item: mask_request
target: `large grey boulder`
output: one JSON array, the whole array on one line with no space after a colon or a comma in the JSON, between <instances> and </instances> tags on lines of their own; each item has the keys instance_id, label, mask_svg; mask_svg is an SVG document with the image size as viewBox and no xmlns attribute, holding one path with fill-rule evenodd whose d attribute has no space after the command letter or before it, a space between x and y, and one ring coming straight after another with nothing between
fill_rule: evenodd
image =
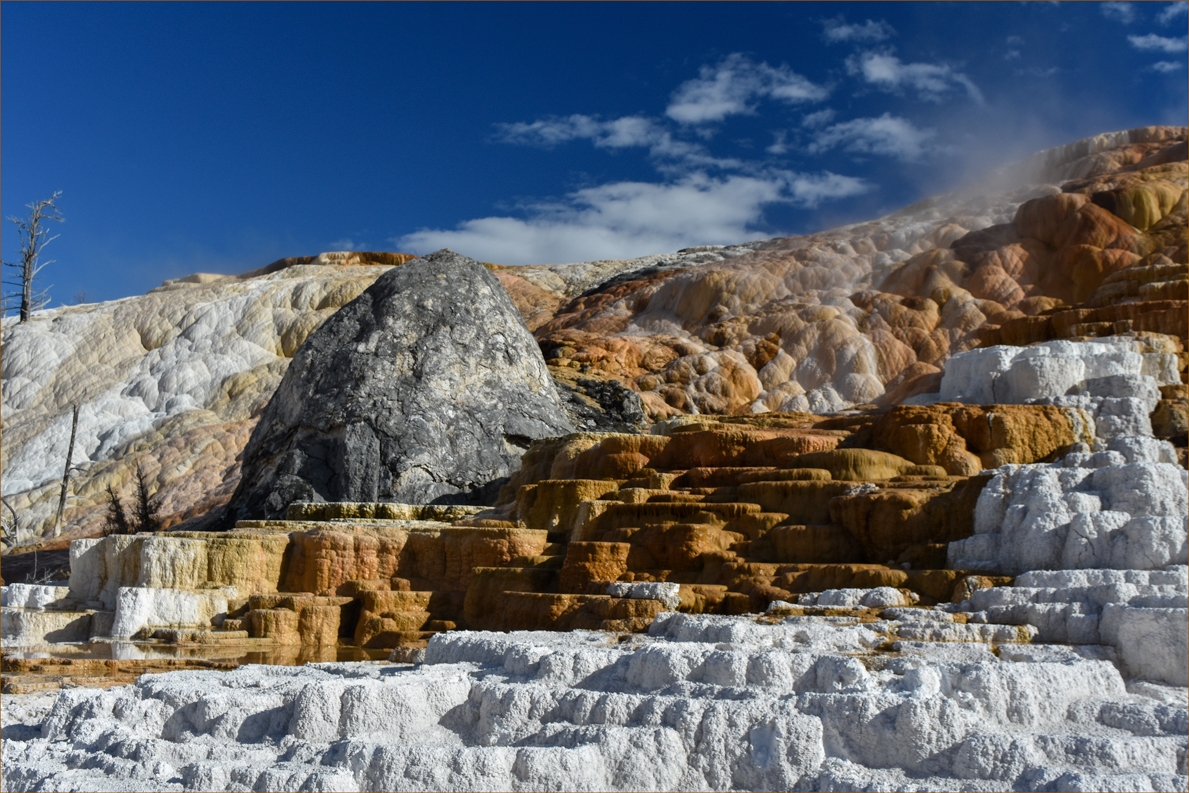
<instances>
[{"instance_id":1,"label":"large grey boulder","mask_svg":"<svg viewBox=\"0 0 1189 793\"><path fill-rule=\"evenodd\" d=\"M294 501L391 501L409 503L486 503L494 498L502 481L519 467L520 458L532 440L573 432L536 342L498 280L481 264L446 249L394 268L330 318L302 344L245 448L241 482L229 505L225 520L281 516Z\"/></svg>"}]
</instances>

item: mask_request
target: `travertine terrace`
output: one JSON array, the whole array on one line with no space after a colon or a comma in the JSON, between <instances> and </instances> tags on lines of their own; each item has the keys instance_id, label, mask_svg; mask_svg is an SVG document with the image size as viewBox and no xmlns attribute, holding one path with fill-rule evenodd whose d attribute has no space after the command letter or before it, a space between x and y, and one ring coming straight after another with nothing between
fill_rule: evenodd
<instances>
[{"instance_id":1,"label":"travertine terrace","mask_svg":"<svg viewBox=\"0 0 1189 793\"><path fill-rule=\"evenodd\" d=\"M238 513L230 531L209 532L238 482L240 451L299 343L398 260L290 262L235 280L202 279L113 305L48 312L28 329L5 327L5 397L6 469L19 471L22 505L45 512L52 466L36 467L59 440L64 405L87 404L85 493L147 462L180 531L72 540L68 586L11 584L4 589L4 646L28 651L5 659L4 783L7 789L318 790L442 789L1169 790L1189 787L1189 483L1186 393L1189 333L1186 130L1147 127L1072 143L998 174L994 184L924 202L882 219L813 235L631 261L491 269L538 341L523 371L549 371L560 394L586 393L590 417L606 409L592 394L637 394L644 432L601 431L569 416L580 431L506 447L520 462L493 498L471 505L457 488L435 505L284 496L266 514ZM89 352L79 340L86 322L133 328L137 300L186 303L205 289L207 320L190 308L112 370L111 384L61 386ZM100 503L74 510L66 537L92 533ZM111 659L64 658L68 642L109 647ZM235 416L239 441L195 446ZM165 370L204 361L209 378L170 379ZM306 666L231 666L247 653ZM205 476L222 483L188 505L185 493ZM86 687L37 695L51 675ZM290 348L269 341L284 313ZM190 464L166 464L163 449L186 450ZM344 648L390 660L345 663Z\"/></svg>"}]
</instances>

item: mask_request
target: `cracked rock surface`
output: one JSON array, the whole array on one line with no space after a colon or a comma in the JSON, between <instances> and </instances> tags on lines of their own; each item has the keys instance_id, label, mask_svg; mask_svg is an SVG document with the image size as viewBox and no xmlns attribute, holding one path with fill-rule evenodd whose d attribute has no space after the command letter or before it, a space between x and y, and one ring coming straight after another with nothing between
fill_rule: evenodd
<instances>
[{"instance_id":1,"label":"cracked rock surface","mask_svg":"<svg viewBox=\"0 0 1189 793\"><path fill-rule=\"evenodd\" d=\"M535 340L499 282L483 265L445 249L389 271L310 336L298 352L249 441L240 486L227 510L229 520L281 516L294 501L394 501L406 503L481 503L519 464L520 457L532 440L572 431Z\"/></svg>"}]
</instances>

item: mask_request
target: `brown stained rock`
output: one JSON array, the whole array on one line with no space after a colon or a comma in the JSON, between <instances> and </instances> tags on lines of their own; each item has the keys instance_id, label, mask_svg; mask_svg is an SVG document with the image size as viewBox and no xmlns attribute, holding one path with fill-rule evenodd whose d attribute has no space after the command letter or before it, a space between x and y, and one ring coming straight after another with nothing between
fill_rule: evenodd
<instances>
[{"instance_id":1,"label":"brown stained rock","mask_svg":"<svg viewBox=\"0 0 1189 793\"><path fill-rule=\"evenodd\" d=\"M507 567L477 568L465 596L462 615L465 623L469 628L479 630L499 630L508 592L551 592L558 588L558 572L552 569Z\"/></svg>"},{"instance_id":2,"label":"brown stained rock","mask_svg":"<svg viewBox=\"0 0 1189 793\"><path fill-rule=\"evenodd\" d=\"M393 528L389 529L353 527L346 527L296 532L292 535L292 550L283 587L286 591L331 594L350 581L392 578L396 575L400 556L408 538L408 530Z\"/></svg>"},{"instance_id":3,"label":"brown stained rock","mask_svg":"<svg viewBox=\"0 0 1189 793\"><path fill-rule=\"evenodd\" d=\"M1134 230L1114 215L1091 203L1089 196L1071 193L1062 193L1033 199L1021 204L1012 222L1020 238L1037 240L1052 249L1056 249L1079 244L1092 244L1102 248L1119 237L1134 235Z\"/></svg>"},{"instance_id":4,"label":"brown stained rock","mask_svg":"<svg viewBox=\"0 0 1189 793\"><path fill-rule=\"evenodd\" d=\"M759 482L743 484L738 487L738 496L742 501L757 504L766 512L786 514L788 523L795 525L822 525L830 523L830 500L849 492L855 487L853 483L827 481L777 481L773 482Z\"/></svg>"},{"instance_id":5,"label":"brown stained rock","mask_svg":"<svg viewBox=\"0 0 1189 793\"><path fill-rule=\"evenodd\" d=\"M663 569L679 572L702 571L711 557L720 557L734 545L743 540L743 536L737 533L725 531L719 526L703 523L660 523L645 525L630 537L630 545L649 553L642 567Z\"/></svg>"},{"instance_id":6,"label":"brown stained rock","mask_svg":"<svg viewBox=\"0 0 1189 793\"><path fill-rule=\"evenodd\" d=\"M615 538L615 531L621 529L638 529L650 525L678 523L699 523L730 527L731 521L761 512L761 508L757 503L739 502L650 502L635 504L617 502L604 502L606 506L597 517L579 528L580 539L596 541Z\"/></svg>"},{"instance_id":7,"label":"brown stained rock","mask_svg":"<svg viewBox=\"0 0 1189 793\"><path fill-rule=\"evenodd\" d=\"M1010 585L1014 579L1010 577L1000 576L966 575L959 578L953 588L950 599L954 603L960 603L970 599L976 591L993 587Z\"/></svg>"},{"instance_id":8,"label":"brown stained rock","mask_svg":"<svg viewBox=\"0 0 1189 793\"><path fill-rule=\"evenodd\" d=\"M638 631L646 628L665 607L659 600L616 598L603 595L550 594L521 592L508 592L504 598L502 611L491 630L603 630Z\"/></svg>"},{"instance_id":9,"label":"brown stained rock","mask_svg":"<svg viewBox=\"0 0 1189 793\"><path fill-rule=\"evenodd\" d=\"M715 488L734 487L741 484L758 482L801 481L832 481L832 476L828 470L816 468L734 467L730 468L697 468L684 472L671 483L672 488Z\"/></svg>"},{"instance_id":10,"label":"brown stained rock","mask_svg":"<svg viewBox=\"0 0 1189 793\"><path fill-rule=\"evenodd\" d=\"M465 592L476 568L509 566L516 559L542 555L547 543L547 532L543 530L517 529L446 528L437 538L421 532L411 533L398 570L405 577L433 581L436 589Z\"/></svg>"},{"instance_id":11,"label":"brown stained rock","mask_svg":"<svg viewBox=\"0 0 1189 793\"><path fill-rule=\"evenodd\" d=\"M299 616L297 612L282 608L271 608L267 609L254 609L248 612L245 618L250 635L257 638L271 639L275 644L301 644L301 636L298 628Z\"/></svg>"},{"instance_id":12,"label":"brown stained rock","mask_svg":"<svg viewBox=\"0 0 1189 793\"><path fill-rule=\"evenodd\" d=\"M1189 337L1189 303L1184 298L1143 300L1137 298L1135 302L1123 302L1095 307L1093 299L1086 307L1054 311L1047 315L1014 319L996 327L987 327L979 332L979 346L1009 345L1024 346L1045 341L1078 337L1115 335L1122 332L1138 332L1162 334L1184 340ZM1112 283L1099 288L1099 294ZM1137 297L1140 287L1136 286Z\"/></svg>"},{"instance_id":13,"label":"brown stained rock","mask_svg":"<svg viewBox=\"0 0 1189 793\"><path fill-rule=\"evenodd\" d=\"M1077 417L1071 410L1049 406L1015 405L974 406L942 403L928 406L895 406L878 419L872 427L871 444L889 450L920 465L939 465L952 475L969 477L984 469L1008 463L1024 464L1042 461L1073 443L1092 440L1085 435L1088 422Z\"/></svg>"},{"instance_id":14,"label":"brown stained rock","mask_svg":"<svg viewBox=\"0 0 1189 793\"><path fill-rule=\"evenodd\" d=\"M935 393L939 391L943 371L936 366L921 362L916 362L904 368L898 375L887 382L885 393L876 400L876 404L883 405L890 405L899 404L910 397L925 393Z\"/></svg>"},{"instance_id":15,"label":"brown stained rock","mask_svg":"<svg viewBox=\"0 0 1189 793\"><path fill-rule=\"evenodd\" d=\"M1153 434L1156 438L1170 439L1183 439L1189 431L1189 405L1183 397L1176 399L1163 399L1159 401L1156 408L1151 415Z\"/></svg>"},{"instance_id":16,"label":"brown stained rock","mask_svg":"<svg viewBox=\"0 0 1189 793\"><path fill-rule=\"evenodd\" d=\"M223 621L220 632L212 635L226 637L229 632L242 629L246 636L258 639L269 639L278 644L297 644L317 646L332 646L337 644L341 636L350 636L358 610L358 604L352 597L325 597L306 595L276 594L252 594L243 606L235 609L229 602L229 617Z\"/></svg>"},{"instance_id":17,"label":"brown stained rock","mask_svg":"<svg viewBox=\"0 0 1189 793\"><path fill-rule=\"evenodd\" d=\"M234 586L242 592L262 592L275 591L281 579L285 552L288 538L281 536L233 534L211 539L204 539L207 543L207 581L224 585Z\"/></svg>"},{"instance_id":18,"label":"brown stained rock","mask_svg":"<svg viewBox=\"0 0 1189 793\"><path fill-rule=\"evenodd\" d=\"M338 643L342 613L342 608L334 605L313 605L302 609L298 614L298 621L297 630L302 644L325 645L333 645Z\"/></svg>"},{"instance_id":19,"label":"brown stained rock","mask_svg":"<svg viewBox=\"0 0 1189 793\"><path fill-rule=\"evenodd\" d=\"M529 329L534 331L547 322L556 314L563 301L556 293L543 289L523 278L517 276L510 269L501 269L493 272L520 313Z\"/></svg>"},{"instance_id":20,"label":"brown stained rock","mask_svg":"<svg viewBox=\"0 0 1189 793\"><path fill-rule=\"evenodd\" d=\"M558 591L568 593L584 593L591 582L615 582L628 570L628 558L631 545L625 542L570 542L567 547L567 552L558 580Z\"/></svg>"},{"instance_id":21,"label":"brown stained rock","mask_svg":"<svg viewBox=\"0 0 1189 793\"><path fill-rule=\"evenodd\" d=\"M516 515L528 528L570 532L574 528L582 502L602 498L613 497L617 490L618 485L616 481L604 479L545 479L529 485L522 485L517 495L516 506Z\"/></svg>"},{"instance_id":22,"label":"brown stained rock","mask_svg":"<svg viewBox=\"0 0 1189 793\"><path fill-rule=\"evenodd\" d=\"M785 466L788 460L801 454L834 448L845 434L837 432L793 429L754 429L730 426L723 426L717 429L673 433L662 452L652 459L650 465L659 470L682 470L699 467L748 466Z\"/></svg>"},{"instance_id":23,"label":"brown stained rock","mask_svg":"<svg viewBox=\"0 0 1189 793\"><path fill-rule=\"evenodd\" d=\"M757 540L752 542L747 550L747 558L762 562L793 563L840 563L866 558L863 549L848 530L838 525L784 525L774 527Z\"/></svg>"},{"instance_id":24,"label":"brown stained rock","mask_svg":"<svg viewBox=\"0 0 1189 793\"><path fill-rule=\"evenodd\" d=\"M832 521L845 527L862 546L867 557L872 560L895 560L912 545L931 543L947 543L973 535L973 513L978 497L991 475L980 475L955 482L924 488L891 485L873 492L841 496L831 501L830 510Z\"/></svg>"},{"instance_id":25,"label":"brown stained rock","mask_svg":"<svg viewBox=\"0 0 1189 793\"><path fill-rule=\"evenodd\" d=\"M578 455L574 461L574 469L576 473L587 478L620 480L629 478L642 469L650 465L650 460L661 453L671 439L655 435L624 435L608 436L598 444Z\"/></svg>"},{"instance_id":26,"label":"brown stained rock","mask_svg":"<svg viewBox=\"0 0 1189 793\"><path fill-rule=\"evenodd\" d=\"M369 591L361 595L358 622L354 630L354 644L366 648L390 648L423 641L432 631L453 629L461 619L463 607L459 593L423 591L409 591L393 592Z\"/></svg>"},{"instance_id":27,"label":"brown stained rock","mask_svg":"<svg viewBox=\"0 0 1189 793\"><path fill-rule=\"evenodd\" d=\"M510 505L515 501L521 487L548 479L574 479L580 477L580 473L574 470L573 461L580 454L606 438L610 433L577 433L557 438L534 442L521 458L521 467L509 477L508 482L501 488L496 507ZM555 463L558 469L554 474Z\"/></svg>"},{"instance_id":28,"label":"brown stained rock","mask_svg":"<svg viewBox=\"0 0 1189 793\"><path fill-rule=\"evenodd\" d=\"M827 589L850 588L872 588L881 586L902 587L908 580L909 574L902 569L875 564L849 563L845 564L802 564L781 566L781 571L775 578L775 583L780 587L794 593L820 592Z\"/></svg>"},{"instance_id":29,"label":"brown stained rock","mask_svg":"<svg viewBox=\"0 0 1189 793\"><path fill-rule=\"evenodd\" d=\"M908 571L908 576L904 583L905 587L935 602L949 602L956 584L965 575L962 571L946 569L915 569Z\"/></svg>"},{"instance_id":30,"label":"brown stained rock","mask_svg":"<svg viewBox=\"0 0 1189 793\"><path fill-rule=\"evenodd\" d=\"M829 471L834 481L861 481L884 480L903 475L945 475L945 471L934 465L922 466L896 455L874 450L848 448L800 455L789 462L794 466L803 469L823 469Z\"/></svg>"},{"instance_id":31,"label":"brown stained rock","mask_svg":"<svg viewBox=\"0 0 1189 793\"><path fill-rule=\"evenodd\" d=\"M1086 429L1089 425L1087 417L1074 415L1072 410L1042 405L1011 405L977 406L970 405L954 410L952 419L955 429L965 440L968 449L980 458L983 468L993 468L1006 464L1025 464L1045 461L1074 443L1091 441Z\"/></svg>"},{"instance_id":32,"label":"brown stained rock","mask_svg":"<svg viewBox=\"0 0 1189 793\"><path fill-rule=\"evenodd\" d=\"M720 610L728 593L727 586L720 584L683 584L680 588L680 604L677 610L683 613L697 614L710 613L722 613Z\"/></svg>"},{"instance_id":33,"label":"brown stained rock","mask_svg":"<svg viewBox=\"0 0 1189 793\"><path fill-rule=\"evenodd\" d=\"M547 541L547 531L512 528L456 527L445 524L410 524L404 526L360 525L293 533L294 545L285 581L286 590L331 594L349 581L398 578L431 581L435 589L465 591L474 567L507 565L514 559L541 555Z\"/></svg>"}]
</instances>

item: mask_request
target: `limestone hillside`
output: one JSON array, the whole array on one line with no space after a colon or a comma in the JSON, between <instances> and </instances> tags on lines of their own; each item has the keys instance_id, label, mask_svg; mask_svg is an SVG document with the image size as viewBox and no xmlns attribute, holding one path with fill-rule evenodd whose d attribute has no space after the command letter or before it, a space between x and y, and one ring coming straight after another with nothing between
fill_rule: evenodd
<instances>
[{"instance_id":1,"label":"limestone hillside","mask_svg":"<svg viewBox=\"0 0 1189 793\"><path fill-rule=\"evenodd\" d=\"M1186 128L1150 127L1092 137L1038 154L969 189L925 201L880 219L804 236L616 261L492 268L536 337L571 407L596 416L616 396L599 382L617 380L638 394L649 422L683 413L744 414L771 411L830 413L867 404L896 404L939 389L942 367L952 354L982 346L1128 333L1186 338L1189 259ZM196 275L170 282L142 297L42 311L22 326L7 318L3 327L3 489L6 517L17 514L19 544L50 535L70 436L72 407L79 406L74 477L60 535L71 538L98 535L104 520L106 486L130 500L138 465L158 495L166 526L197 525L236 491L246 441L301 343L335 311L362 293L379 275L411 257L388 253L329 253L283 260L241 276ZM1184 434L1183 408L1157 435Z\"/></svg>"}]
</instances>

